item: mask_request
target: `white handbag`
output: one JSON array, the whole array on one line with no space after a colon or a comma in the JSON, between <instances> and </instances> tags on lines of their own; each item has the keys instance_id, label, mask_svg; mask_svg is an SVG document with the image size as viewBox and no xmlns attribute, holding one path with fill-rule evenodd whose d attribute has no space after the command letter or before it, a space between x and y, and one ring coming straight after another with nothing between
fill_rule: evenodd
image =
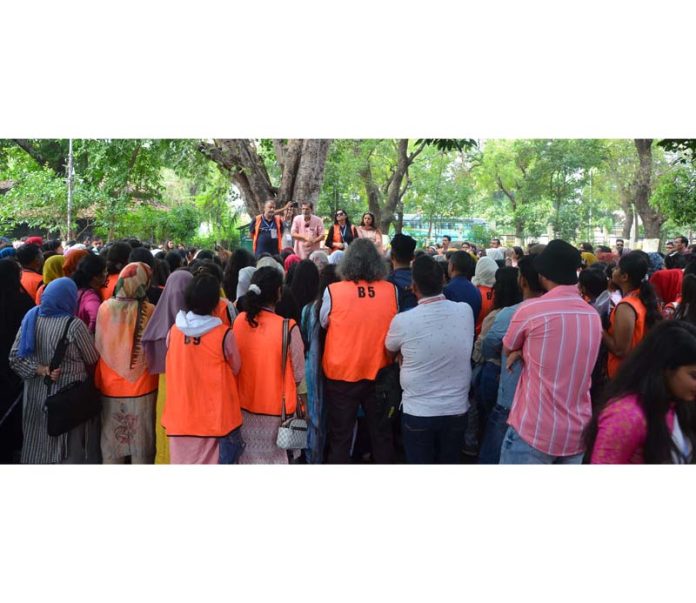
<instances>
[{"instance_id":1,"label":"white handbag","mask_svg":"<svg viewBox=\"0 0 696 603\"><path fill-rule=\"evenodd\" d=\"M295 414L288 418L286 417L285 382L285 375L289 345L289 319L284 319L283 324L283 330L281 374L283 381L281 412L281 425L279 426L276 443L279 448L286 450L301 450L307 448L308 425L306 420L297 416L298 403L296 403L296 409Z\"/></svg>"}]
</instances>

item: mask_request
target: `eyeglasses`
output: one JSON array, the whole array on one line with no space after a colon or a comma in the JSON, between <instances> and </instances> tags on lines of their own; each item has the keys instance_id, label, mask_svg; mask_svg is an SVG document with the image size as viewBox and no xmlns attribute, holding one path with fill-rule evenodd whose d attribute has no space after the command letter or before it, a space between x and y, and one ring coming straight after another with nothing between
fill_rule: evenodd
<instances>
[{"instance_id":1,"label":"eyeglasses","mask_svg":"<svg viewBox=\"0 0 696 603\"><path fill-rule=\"evenodd\" d=\"M347 215L343 212L337 212L336 214L337 218L339 216L343 216Z\"/></svg>"}]
</instances>

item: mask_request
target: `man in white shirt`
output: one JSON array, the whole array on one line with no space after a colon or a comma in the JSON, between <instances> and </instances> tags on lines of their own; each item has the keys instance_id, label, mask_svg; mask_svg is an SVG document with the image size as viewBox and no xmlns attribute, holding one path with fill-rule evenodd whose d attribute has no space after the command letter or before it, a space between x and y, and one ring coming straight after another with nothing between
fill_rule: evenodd
<instances>
[{"instance_id":1,"label":"man in white shirt","mask_svg":"<svg viewBox=\"0 0 696 603\"><path fill-rule=\"evenodd\" d=\"M413 290L418 300L418 306L393 318L384 346L392 353L401 352L402 358L400 380L403 391L402 433L407 462L412 463L460 463L466 429L471 368L470 360L474 337L474 313L468 304L448 301L442 293L443 270L434 259L422 254L412 263Z\"/></svg>"}]
</instances>

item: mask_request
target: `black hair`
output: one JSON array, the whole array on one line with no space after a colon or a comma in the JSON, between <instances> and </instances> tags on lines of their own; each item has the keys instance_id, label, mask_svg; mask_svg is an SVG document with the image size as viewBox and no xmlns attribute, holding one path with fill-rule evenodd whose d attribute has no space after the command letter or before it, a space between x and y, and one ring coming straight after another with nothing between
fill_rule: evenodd
<instances>
[{"instance_id":1,"label":"black hair","mask_svg":"<svg viewBox=\"0 0 696 603\"><path fill-rule=\"evenodd\" d=\"M165 286L167 280L170 274L170 269L168 263L162 259L155 258L152 277L151 283L151 287L161 287Z\"/></svg>"},{"instance_id":2,"label":"black hair","mask_svg":"<svg viewBox=\"0 0 696 603\"><path fill-rule=\"evenodd\" d=\"M210 274L205 272L196 273L186 289L184 296L187 310L199 315L210 315L216 307L220 298L218 280Z\"/></svg>"},{"instance_id":3,"label":"black hair","mask_svg":"<svg viewBox=\"0 0 696 603\"><path fill-rule=\"evenodd\" d=\"M302 205L306 205L308 206L313 210L314 210L314 206L313 202L309 201L304 201L300 202L300 209Z\"/></svg>"},{"instance_id":4,"label":"black hair","mask_svg":"<svg viewBox=\"0 0 696 603\"><path fill-rule=\"evenodd\" d=\"M686 267L687 261L685 255L678 253L674 253L669 255L665 259L665 268L670 269L682 269Z\"/></svg>"},{"instance_id":5,"label":"black hair","mask_svg":"<svg viewBox=\"0 0 696 603\"><path fill-rule=\"evenodd\" d=\"M127 265L132 248L127 242L115 242L109 249L107 253L106 260L107 270L109 275L119 274L123 268Z\"/></svg>"},{"instance_id":6,"label":"black hair","mask_svg":"<svg viewBox=\"0 0 696 603\"><path fill-rule=\"evenodd\" d=\"M143 245L142 243L139 239L135 238L127 238L129 239L124 239L123 242L127 244L133 249L139 248L144 246Z\"/></svg>"},{"instance_id":7,"label":"black hair","mask_svg":"<svg viewBox=\"0 0 696 603\"><path fill-rule=\"evenodd\" d=\"M52 240L45 241L41 247L44 252L55 252L61 245L60 239L52 239Z\"/></svg>"},{"instance_id":8,"label":"black hair","mask_svg":"<svg viewBox=\"0 0 696 603\"><path fill-rule=\"evenodd\" d=\"M154 268L155 262L154 257L150 251L145 248L143 246L139 247L133 248L129 255L128 259L128 263L139 262L147 264L150 268Z\"/></svg>"},{"instance_id":9,"label":"black hair","mask_svg":"<svg viewBox=\"0 0 696 603\"><path fill-rule=\"evenodd\" d=\"M90 253L87 253L79 262L75 271L71 277L79 289L85 289L90 287L90 282L96 277L102 274L107 265L106 260L102 256Z\"/></svg>"},{"instance_id":10,"label":"black hair","mask_svg":"<svg viewBox=\"0 0 696 603\"><path fill-rule=\"evenodd\" d=\"M470 280L474 276L476 267L476 262L470 254L464 251L455 251L449 260L454 271Z\"/></svg>"},{"instance_id":11,"label":"black hair","mask_svg":"<svg viewBox=\"0 0 696 603\"><path fill-rule=\"evenodd\" d=\"M247 249L241 248L234 251L228 261L224 271L222 285L226 295L229 300L235 300L240 270L246 267L255 266L256 261L253 255Z\"/></svg>"},{"instance_id":12,"label":"black hair","mask_svg":"<svg viewBox=\"0 0 696 603\"><path fill-rule=\"evenodd\" d=\"M524 279L531 291L537 294L542 293L546 293L540 282L538 273L534 267L534 260L538 254L530 254L522 257L518 262L518 268L520 276Z\"/></svg>"},{"instance_id":13,"label":"black hair","mask_svg":"<svg viewBox=\"0 0 696 603\"><path fill-rule=\"evenodd\" d=\"M198 260L214 260L215 255L213 251L206 249L202 249L204 250L199 251L195 259Z\"/></svg>"},{"instance_id":14,"label":"black hair","mask_svg":"<svg viewBox=\"0 0 696 603\"><path fill-rule=\"evenodd\" d=\"M584 242L579 245L583 252L585 252L594 253L594 249L592 245L588 242Z\"/></svg>"},{"instance_id":15,"label":"black hair","mask_svg":"<svg viewBox=\"0 0 696 603\"><path fill-rule=\"evenodd\" d=\"M213 260L207 259L197 259L188 266L188 269L194 276L201 273L207 273L214 277L218 282L218 288L220 288L223 280L223 271Z\"/></svg>"},{"instance_id":16,"label":"black hair","mask_svg":"<svg viewBox=\"0 0 696 603\"><path fill-rule=\"evenodd\" d=\"M285 285L291 286L294 280L295 275L298 263L296 262L290 265L287 270L285 274Z\"/></svg>"},{"instance_id":17,"label":"black hair","mask_svg":"<svg viewBox=\"0 0 696 603\"><path fill-rule=\"evenodd\" d=\"M494 309L500 309L520 303L523 298L521 289L518 283L518 269L514 267L502 267L497 270L495 276L495 283L493 287L494 299Z\"/></svg>"},{"instance_id":18,"label":"black hair","mask_svg":"<svg viewBox=\"0 0 696 603\"><path fill-rule=\"evenodd\" d=\"M428 297L440 294L443 288L442 270L434 259L427 255L422 255L414 260L412 267L412 275L413 283L417 286L419 291L423 296Z\"/></svg>"},{"instance_id":19,"label":"black hair","mask_svg":"<svg viewBox=\"0 0 696 603\"><path fill-rule=\"evenodd\" d=\"M287 284L282 287L281 297L275 307L275 313L280 316L293 319L298 325L300 324L302 307L298 303L291 289Z\"/></svg>"},{"instance_id":20,"label":"black hair","mask_svg":"<svg viewBox=\"0 0 696 603\"><path fill-rule=\"evenodd\" d=\"M324 267L320 273L317 295L315 299L316 303L315 308L315 317L318 318L322 303L324 294L326 289L329 285L341 281L340 277L337 272L337 266L334 264L329 264Z\"/></svg>"},{"instance_id":21,"label":"black hair","mask_svg":"<svg viewBox=\"0 0 696 603\"><path fill-rule=\"evenodd\" d=\"M646 328L649 329L662 318L661 313L659 312L656 292L652 284L645 278L648 272L649 266L648 255L641 251L633 251L620 258L618 265L619 270L628 277L631 287L639 289L639 297L646 309Z\"/></svg>"},{"instance_id":22,"label":"black hair","mask_svg":"<svg viewBox=\"0 0 696 603\"><path fill-rule=\"evenodd\" d=\"M165 251L161 250L158 250L154 255L154 257L155 259L164 260L166 255Z\"/></svg>"},{"instance_id":23,"label":"black hair","mask_svg":"<svg viewBox=\"0 0 696 603\"><path fill-rule=\"evenodd\" d=\"M521 247L517 246L513 246L513 248L512 248L514 253L517 258L520 258L524 256L524 251Z\"/></svg>"},{"instance_id":24,"label":"black hair","mask_svg":"<svg viewBox=\"0 0 696 603\"><path fill-rule=\"evenodd\" d=\"M294 249L290 248L283 248L280 253L280 257L282 260L284 266L284 262L289 256L294 255Z\"/></svg>"},{"instance_id":25,"label":"black hair","mask_svg":"<svg viewBox=\"0 0 696 603\"><path fill-rule=\"evenodd\" d=\"M303 260L293 265L294 273L290 288L300 309L315 299L319 286L319 271L314 262L307 260Z\"/></svg>"},{"instance_id":26,"label":"black hair","mask_svg":"<svg viewBox=\"0 0 696 603\"><path fill-rule=\"evenodd\" d=\"M674 447L665 416L675 401L666 383L666 371L673 371L683 366L696 364L696 326L682 320L669 320L657 325L625 359L621 364L618 372L603 391L600 403L584 435L587 453L591 455L597 435L599 415L606 406L627 395L636 395L645 415L647 426L647 434L643 449L644 462L649 463L670 463ZM694 415L688 405L676 401L675 410L684 435L696 447Z\"/></svg>"},{"instance_id":27,"label":"black hair","mask_svg":"<svg viewBox=\"0 0 696 603\"><path fill-rule=\"evenodd\" d=\"M603 292L607 290L608 282L607 276L603 270L592 268L588 268L581 271L578 277L580 287L582 287L594 300Z\"/></svg>"},{"instance_id":28,"label":"black hair","mask_svg":"<svg viewBox=\"0 0 696 603\"><path fill-rule=\"evenodd\" d=\"M680 237L676 237L675 241L680 241L684 246L688 246L689 244L689 239L684 236L678 236Z\"/></svg>"},{"instance_id":29,"label":"black hair","mask_svg":"<svg viewBox=\"0 0 696 603\"><path fill-rule=\"evenodd\" d=\"M684 276L689 275L687 274L692 274L696 275L696 260L687 263L686 267L684 269Z\"/></svg>"},{"instance_id":30,"label":"black hair","mask_svg":"<svg viewBox=\"0 0 696 603\"><path fill-rule=\"evenodd\" d=\"M373 213L368 211L369 212L364 212L361 218L360 226L365 226L364 221L364 217L367 215L371 216L372 220L372 227L376 229L377 227L375 216Z\"/></svg>"},{"instance_id":31,"label":"black hair","mask_svg":"<svg viewBox=\"0 0 696 603\"><path fill-rule=\"evenodd\" d=\"M448 235L443 235L442 238L445 239L447 239L451 244L452 238L452 237Z\"/></svg>"},{"instance_id":32,"label":"black hair","mask_svg":"<svg viewBox=\"0 0 696 603\"><path fill-rule=\"evenodd\" d=\"M692 274L688 274L683 277L681 293L681 300L674 315L674 319L685 320L696 325L696 275Z\"/></svg>"},{"instance_id":33,"label":"black hair","mask_svg":"<svg viewBox=\"0 0 696 603\"><path fill-rule=\"evenodd\" d=\"M276 304L278 300L278 290L283 286L283 276L279 270L273 267L265 266L256 270L251 280L250 287L245 296L245 304L246 318L250 325L254 328L258 326L256 318L264 306ZM251 285L255 285L260 289L260 293L256 293Z\"/></svg>"},{"instance_id":34,"label":"black hair","mask_svg":"<svg viewBox=\"0 0 696 603\"><path fill-rule=\"evenodd\" d=\"M17 310L20 302L20 297L24 295L31 300L33 305L34 301L24 289L21 284L21 269L19 264L12 259L4 258L0 260L0 307L7 309L10 308ZM1 329L9 328L6 322ZM3 320L6 321L7 317L3 315Z\"/></svg>"},{"instance_id":35,"label":"black hair","mask_svg":"<svg viewBox=\"0 0 696 603\"><path fill-rule=\"evenodd\" d=\"M611 253L612 251L610 247L603 245L601 245L596 248L597 253L598 252L607 253Z\"/></svg>"},{"instance_id":36,"label":"black hair","mask_svg":"<svg viewBox=\"0 0 696 603\"><path fill-rule=\"evenodd\" d=\"M499 238L491 238L491 242L495 241L496 242L497 242L500 246L501 242Z\"/></svg>"},{"instance_id":37,"label":"black hair","mask_svg":"<svg viewBox=\"0 0 696 603\"><path fill-rule=\"evenodd\" d=\"M178 251L170 251L166 253L164 260L168 263L170 268L170 272L173 272L179 268L183 265L183 259L181 255Z\"/></svg>"},{"instance_id":38,"label":"black hair","mask_svg":"<svg viewBox=\"0 0 696 603\"><path fill-rule=\"evenodd\" d=\"M345 216L346 220L346 224L350 229L351 223L350 218L347 211L343 209L339 208L334 212L334 224L338 224L337 214L338 212L342 212Z\"/></svg>"},{"instance_id":39,"label":"black hair","mask_svg":"<svg viewBox=\"0 0 696 603\"><path fill-rule=\"evenodd\" d=\"M18 262L24 267L26 267L33 263L36 259L42 255L41 249L38 245L32 244L23 244L18 248L15 256Z\"/></svg>"}]
</instances>

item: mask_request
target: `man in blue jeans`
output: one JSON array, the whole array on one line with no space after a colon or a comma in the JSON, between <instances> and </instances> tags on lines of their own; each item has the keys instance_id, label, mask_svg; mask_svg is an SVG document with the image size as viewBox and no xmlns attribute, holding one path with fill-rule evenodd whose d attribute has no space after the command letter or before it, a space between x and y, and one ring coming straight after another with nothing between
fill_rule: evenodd
<instances>
[{"instance_id":1,"label":"man in blue jeans","mask_svg":"<svg viewBox=\"0 0 696 603\"><path fill-rule=\"evenodd\" d=\"M394 353L400 352L402 357L400 380L403 392L402 434L407 463L460 463L466 428L466 414L469 407L468 393L471 376L470 359L473 345L474 331L473 313L469 304L448 301L442 293L443 270L431 256L422 255L415 259L412 267L413 291L419 303L416 307L393 318L385 342L386 349Z\"/></svg>"},{"instance_id":2,"label":"man in blue jeans","mask_svg":"<svg viewBox=\"0 0 696 603\"><path fill-rule=\"evenodd\" d=\"M496 404L488 417L479 453L479 464L499 464L501 447L508 428L507 421L522 367L522 362L516 361L509 371L506 367L507 356L504 352L502 341L507 331L513 316L519 306L527 300L539 297L545 292L539 281L538 274L533 266L534 254L522 257L518 263L518 283L523 293L523 302L500 310L497 314L491 327L481 342L481 352L486 359L495 358L501 359L501 373Z\"/></svg>"}]
</instances>

